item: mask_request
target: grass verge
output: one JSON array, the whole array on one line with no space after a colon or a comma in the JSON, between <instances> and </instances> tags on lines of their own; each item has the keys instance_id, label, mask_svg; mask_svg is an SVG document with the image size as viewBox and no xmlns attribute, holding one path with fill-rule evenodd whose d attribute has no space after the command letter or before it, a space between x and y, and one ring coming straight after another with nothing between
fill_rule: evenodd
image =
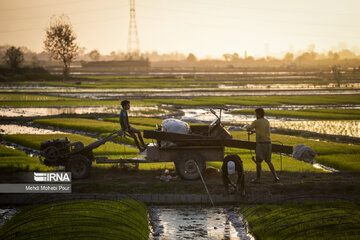
<instances>
[{"instance_id":1,"label":"grass verge","mask_svg":"<svg viewBox=\"0 0 360 240\"><path fill-rule=\"evenodd\" d=\"M81 201L75 201L29 206L22 209L0 229L0 238L4 240L9 239L54 239L148 239L149 232L147 216L147 211L145 205L133 200L111 201L97 201L83 200Z\"/></svg>"}]
</instances>

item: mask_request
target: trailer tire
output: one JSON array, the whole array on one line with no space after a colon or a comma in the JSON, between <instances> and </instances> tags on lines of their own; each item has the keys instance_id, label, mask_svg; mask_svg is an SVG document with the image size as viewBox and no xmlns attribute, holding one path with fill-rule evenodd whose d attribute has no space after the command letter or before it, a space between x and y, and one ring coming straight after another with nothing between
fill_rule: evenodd
<instances>
[{"instance_id":1,"label":"trailer tire","mask_svg":"<svg viewBox=\"0 0 360 240\"><path fill-rule=\"evenodd\" d=\"M186 180L195 180L200 178L200 175L197 169L196 164L196 162L200 170L201 174L204 174L206 169L206 165L205 161L202 156L198 153L193 151L189 151L180 155L178 159L176 159L175 164L177 174L183 179Z\"/></svg>"},{"instance_id":2,"label":"trailer tire","mask_svg":"<svg viewBox=\"0 0 360 240\"><path fill-rule=\"evenodd\" d=\"M71 174L72 178L77 179L86 178L90 176L91 163L88 158L83 155L79 154L78 154L69 158L66 164L66 171L71 172Z\"/></svg>"}]
</instances>

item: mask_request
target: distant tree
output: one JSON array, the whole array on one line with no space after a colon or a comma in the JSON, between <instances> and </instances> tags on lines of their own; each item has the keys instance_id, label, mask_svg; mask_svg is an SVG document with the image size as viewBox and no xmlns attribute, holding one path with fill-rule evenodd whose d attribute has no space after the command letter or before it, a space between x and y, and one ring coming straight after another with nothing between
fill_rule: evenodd
<instances>
[{"instance_id":1,"label":"distant tree","mask_svg":"<svg viewBox=\"0 0 360 240\"><path fill-rule=\"evenodd\" d=\"M230 61L232 57L232 54L231 54L226 53L222 55L225 60L226 61Z\"/></svg>"},{"instance_id":2,"label":"distant tree","mask_svg":"<svg viewBox=\"0 0 360 240\"><path fill-rule=\"evenodd\" d=\"M338 60L339 58L339 54L335 52L335 53L331 51L329 51L328 54L328 58L332 60Z\"/></svg>"},{"instance_id":3,"label":"distant tree","mask_svg":"<svg viewBox=\"0 0 360 240\"><path fill-rule=\"evenodd\" d=\"M92 50L89 54L89 55L91 59L91 60L96 61L98 61L100 58L100 54L98 50Z\"/></svg>"},{"instance_id":4,"label":"distant tree","mask_svg":"<svg viewBox=\"0 0 360 240\"><path fill-rule=\"evenodd\" d=\"M61 60L63 64L63 75L64 79L67 79L70 73L70 66L75 57L78 55L79 47L77 43L75 42L76 38L74 31L68 17L64 15L58 16L60 17L53 16L51 20L50 25L46 30L46 38L44 42L45 48L50 54L53 59L57 60Z\"/></svg>"},{"instance_id":5,"label":"distant tree","mask_svg":"<svg viewBox=\"0 0 360 240\"><path fill-rule=\"evenodd\" d=\"M232 54L231 59L231 61L235 61L239 59L239 54L235 52L236 53Z\"/></svg>"},{"instance_id":6,"label":"distant tree","mask_svg":"<svg viewBox=\"0 0 360 240\"><path fill-rule=\"evenodd\" d=\"M3 57L4 62L13 70L15 71L19 69L20 65L24 60L24 54L21 50L20 48L21 47L17 48L13 46L6 50L5 54Z\"/></svg>"},{"instance_id":7,"label":"distant tree","mask_svg":"<svg viewBox=\"0 0 360 240\"><path fill-rule=\"evenodd\" d=\"M294 57L294 54L289 52L287 52L284 57L283 60L287 62L289 62L293 61Z\"/></svg>"},{"instance_id":8,"label":"distant tree","mask_svg":"<svg viewBox=\"0 0 360 240\"><path fill-rule=\"evenodd\" d=\"M192 53L189 53L189 54L186 59L188 62L196 62L197 60L196 56Z\"/></svg>"},{"instance_id":9,"label":"distant tree","mask_svg":"<svg viewBox=\"0 0 360 240\"><path fill-rule=\"evenodd\" d=\"M333 65L331 69L333 76L333 77L336 82L338 87L340 87L341 78L341 74L340 67L336 65Z\"/></svg>"}]
</instances>

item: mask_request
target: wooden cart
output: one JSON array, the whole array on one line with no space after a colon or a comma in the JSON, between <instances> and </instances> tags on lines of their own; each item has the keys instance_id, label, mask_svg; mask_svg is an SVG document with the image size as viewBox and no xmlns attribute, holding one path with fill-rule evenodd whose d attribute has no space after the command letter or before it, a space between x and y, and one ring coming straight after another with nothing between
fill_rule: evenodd
<instances>
[{"instance_id":1,"label":"wooden cart","mask_svg":"<svg viewBox=\"0 0 360 240\"><path fill-rule=\"evenodd\" d=\"M207 161L212 162L222 162L224 158L224 148L228 147L255 150L257 143L250 141L238 140L232 139L232 135L225 129L221 122L221 117L218 117L215 112L211 110L217 118L209 125L197 125L191 126L191 134L182 134L160 131L162 130L144 130L143 138L152 139L155 141L146 147L146 157L111 159L107 157L94 157L92 150L116 137L124 134L121 130L113 133L104 138L85 146L81 142L71 143L67 140L52 140L42 143L44 162L41 158L42 163L51 166L56 166L61 165L65 166L67 171L71 171L73 178L83 178L89 176L92 161L96 160L96 163L142 163L165 162L174 162L177 173L181 178L188 180L198 179L200 176L197 166L199 167L201 173L204 173ZM272 151L277 153L292 154L294 147L277 144L272 144Z\"/></svg>"}]
</instances>

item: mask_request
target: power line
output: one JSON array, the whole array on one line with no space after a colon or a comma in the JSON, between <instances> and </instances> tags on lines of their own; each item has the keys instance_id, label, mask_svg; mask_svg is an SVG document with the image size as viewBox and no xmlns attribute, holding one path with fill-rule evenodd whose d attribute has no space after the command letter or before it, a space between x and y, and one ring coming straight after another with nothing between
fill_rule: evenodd
<instances>
[{"instance_id":1,"label":"power line","mask_svg":"<svg viewBox=\"0 0 360 240\"><path fill-rule=\"evenodd\" d=\"M63 1L59 2L61 3L50 4L42 5L33 5L25 7L10 8L6 9L0 9L0 12L9 11L15 11L27 9L38 8L49 7L63 5L67 5L63 3L65 2ZM68 3L72 5L75 3L73 2L87 2L90 0L69 0Z\"/></svg>"},{"instance_id":2,"label":"power line","mask_svg":"<svg viewBox=\"0 0 360 240\"><path fill-rule=\"evenodd\" d=\"M98 9L100 8L87 10L77 11L72 11L66 13L69 14L74 15L87 13L92 12L101 12L111 10L117 11L122 8L126 6L127 8L127 5L122 5L118 6L106 8L104 8ZM47 18L50 16L46 15L42 15L44 16L33 16L21 18L7 19L1 19L2 22L18 21L27 20L40 19Z\"/></svg>"}]
</instances>

